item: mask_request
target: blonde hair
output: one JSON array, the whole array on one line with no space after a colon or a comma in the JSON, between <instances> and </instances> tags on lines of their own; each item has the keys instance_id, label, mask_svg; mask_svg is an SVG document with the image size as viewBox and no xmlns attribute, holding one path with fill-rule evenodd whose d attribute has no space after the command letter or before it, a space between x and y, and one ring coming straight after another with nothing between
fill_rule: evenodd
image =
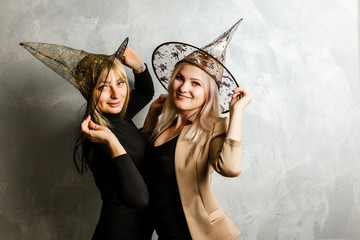
<instances>
[{"instance_id":1,"label":"blonde hair","mask_svg":"<svg viewBox=\"0 0 360 240\"><path fill-rule=\"evenodd\" d=\"M102 70L97 80L97 81L96 85L92 91L91 102L88 102L88 105L92 105L90 109L94 109L96 103L99 97L100 93L98 89L98 88L106 77L109 71L109 69L119 74L121 79L124 80L125 84L126 84L127 92L124 103L122 109L119 114L121 118L125 115L127 107L129 100L129 84L127 78L126 72L122 64L116 57L111 67L111 61L106 61ZM102 126L110 127L110 124L103 114L98 108L97 105L94 112L93 110L92 118L96 123Z\"/></svg>"},{"instance_id":2,"label":"blonde hair","mask_svg":"<svg viewBox=\"0 0 360 240\"><path fill-rule=\"evenodd\" d=\"M90 69L95 77L96 81L95 85L92 90L91 95L87 100L86 110L85 113L84 118L91 114L91 117L96 124L103 126L110 127L110 123L99 109L94 105L97 104L97 101L100 93L97 94L97 88L102 82L106 76L110 69L118 73L119 73L121 79L123 79L126 85L127 89L127 93L122 110L119 114L121 118L125 115L127 107L129 100L129 86L125 70L121 62L117 59L115 59L112 64L112 60L110 57L105 60L102 68L100 74L98 74L92 69ZM73 153L73 158L76 168L80 174L84 174L87 171L92 160L93 149L93 145L91 141L87 139L80 129L76 137L76 142Z\"/></svg>"},{"instance_id":3,"label":"blonde hair","mask_svg":"<svg viewBox=\"0 0 360 240\"><path fill-rule=\"evenodd\" d=\"M206 73L204 76L206 76L204 80L205 84L205 102L200 110L196 114L195 112L194 120L185 135L185 139L195 142L202 131L211 131L213 123L220 118L220 109L218 93L218 87L216 83L212 77ZM177 110L174 104L172 97L174 93L172 87L175 78L178 73L185 65L191 63L185 62L179 62L175 67L172 74L168 87L168 97L164 104L162 114L155 128L154 132L153 137L156 137L167 125L171 123L177 118L178 114Z\"/></svg>"}]
</instances>

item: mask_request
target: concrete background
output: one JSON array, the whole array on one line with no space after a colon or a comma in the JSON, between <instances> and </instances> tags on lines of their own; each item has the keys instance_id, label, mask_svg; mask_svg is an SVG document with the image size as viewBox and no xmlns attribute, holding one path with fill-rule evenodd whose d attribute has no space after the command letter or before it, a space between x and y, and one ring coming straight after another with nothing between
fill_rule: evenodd
<instances>
[{"instance_id":1,"label":"concrete background","mask_svg":"<svg viewBox=\"0 0 360 240\"><path fill-rule=\"evenodd\" d=\"M90 239L98 219L101 202L90 173L82 177L76 173L72 160L72 149L75 130L78 126L85 101L73 87L18 45L21 41L34 41L56 43L91 52L112 54L126 36L130 36L130 44L150 66L151 53L156 46L165 41L182 41L201 47L214 39L240 18L244 18L229 46L226 64L236 78L253 95L253 102L245 111L243 125L243 171L240 177L229 179L214 174L213 189L219 201L242 232L241 240L313 240L356 240L360 239L360 109L358 5L357 0L197 0L170 1L166 0L114 0L102 1L69 0L65 1L45 0L1 0L0 21L0 240L25 239ZM146 109L136 117L136 125L141 126ZM155 79L156 95L166 92Z\"/></svg>"}]
</instances>

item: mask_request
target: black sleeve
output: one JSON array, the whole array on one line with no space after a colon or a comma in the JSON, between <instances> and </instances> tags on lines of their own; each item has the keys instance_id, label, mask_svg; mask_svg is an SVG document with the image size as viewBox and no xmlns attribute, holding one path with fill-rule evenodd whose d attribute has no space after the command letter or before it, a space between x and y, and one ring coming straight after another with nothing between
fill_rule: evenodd
<instances>
[{"instance_id":1,"label":"black sleeve","mask_svg":"<svg viewBox=\"0 0 360 240\"><path fill-rule=\"evenodd\" d=\"M135 78L135 87L130 93L130 97L127 109L126 114L129 119L131 119L143 108L150 102L154 95L154 87L152 79L150 73L149 73L147 65L145 71L139 74L134 74Z\"/></svg>"},{"instance_id":2,"label":"black sleeve","mask_svg":"<svg viewBox=\"0 0 360 240\"><path fill-rule=\"evenodd\" d=\"M119 194L120 194L122 201L126 206L138 209L147 209L149 202L149 197L146 185L142 177L137 168L128 154L124 154L117 157L111 160L112 167L112 178Z\"/></svg>"}]
</instances>

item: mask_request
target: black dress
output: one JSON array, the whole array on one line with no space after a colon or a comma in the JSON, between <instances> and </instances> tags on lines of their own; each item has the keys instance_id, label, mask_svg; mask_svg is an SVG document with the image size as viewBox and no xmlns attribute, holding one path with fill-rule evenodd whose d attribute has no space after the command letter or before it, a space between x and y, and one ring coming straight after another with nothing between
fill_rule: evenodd
<instances>
[{"instance_id":1,"label":"black dress","mask_svg":"<svg viewBox=\"0 0 360 240\"><path fill-rule=\"evenodd\" d=\"M118 114L105 114L111 125L110 128L117 137L127 153L119 156L112 159L110 151L107 146L100 144L93 144L93 157L90 164L90 168L92 172L97 186L100 192L103 202L99 221L92 239L97 240L133 239L138 240L151 239L151 232L149 226L147 209L149 201L148 191L142 176L145 152L146 148L146 141L144 137L131 120L152 98L154 94L154 90L151 77L147 69L143 73L135 74L135 89L131 91L128 107L125 117L121 119Z\"/></svg>"},{"instance_id":2,"label":"black dress","mask_svg":"<svg viewBox=\"0 0 360 240\"><path fill-rule=\"evenodd\" d=\"M161 145L156 147L152 145L149 150L148 154L147 154L150 167L149 168L149 186L150 200L151 218L159 240L187 240L191 238L183 210L179 193L175 172L175 168L174 157L176 145L178 138L178 136Z\"/></svg>"}]
</instances>

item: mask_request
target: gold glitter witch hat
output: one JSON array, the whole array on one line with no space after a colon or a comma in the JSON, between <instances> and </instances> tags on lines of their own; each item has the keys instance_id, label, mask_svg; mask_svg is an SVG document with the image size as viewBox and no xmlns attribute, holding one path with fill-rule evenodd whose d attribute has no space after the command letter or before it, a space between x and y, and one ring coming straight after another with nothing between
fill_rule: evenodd
<instances>
[{"instance_id":1,"label":"gold glitter witch hat","mask_svg":"<svg viewBox=\"0 0 360 240\"><path fill-rule=\"evenodd\" d=\"M82 50L78 50L66 46L46 43L32 42L24 42L19 44L26 49L34 56L77 88L87 101L91 95L93 89L96 85L97 80L100 75L105 62L110 61L111 66L116 57L120 60L124 53L128 43L128 38L126 38L115 53L111 55L88 53Z\"/></svg>"},{"instance_id":2,"label":"gold glitter witch hat","mask_svg":"<svg viewBox=\"0 0 360 240\"><path fill-rule=\"evenodd\" d=\"M154 50L152 57L152 63L155 74L162 85L167 89L171 76L173 70L178 63L183 62L187 62L200 68L211 76L216 82L219 88L220 106L221 112L224 113L228 112L228 106L233 93L232 90L239 86L238 85L235 79L230 72L224 65L226 54L226 49L242 19L240 19L228 30L222 34L211 43L201 48L199 48L189 44L178 42L167 42L160 45Z\"/></svg>"}]
</instances>

